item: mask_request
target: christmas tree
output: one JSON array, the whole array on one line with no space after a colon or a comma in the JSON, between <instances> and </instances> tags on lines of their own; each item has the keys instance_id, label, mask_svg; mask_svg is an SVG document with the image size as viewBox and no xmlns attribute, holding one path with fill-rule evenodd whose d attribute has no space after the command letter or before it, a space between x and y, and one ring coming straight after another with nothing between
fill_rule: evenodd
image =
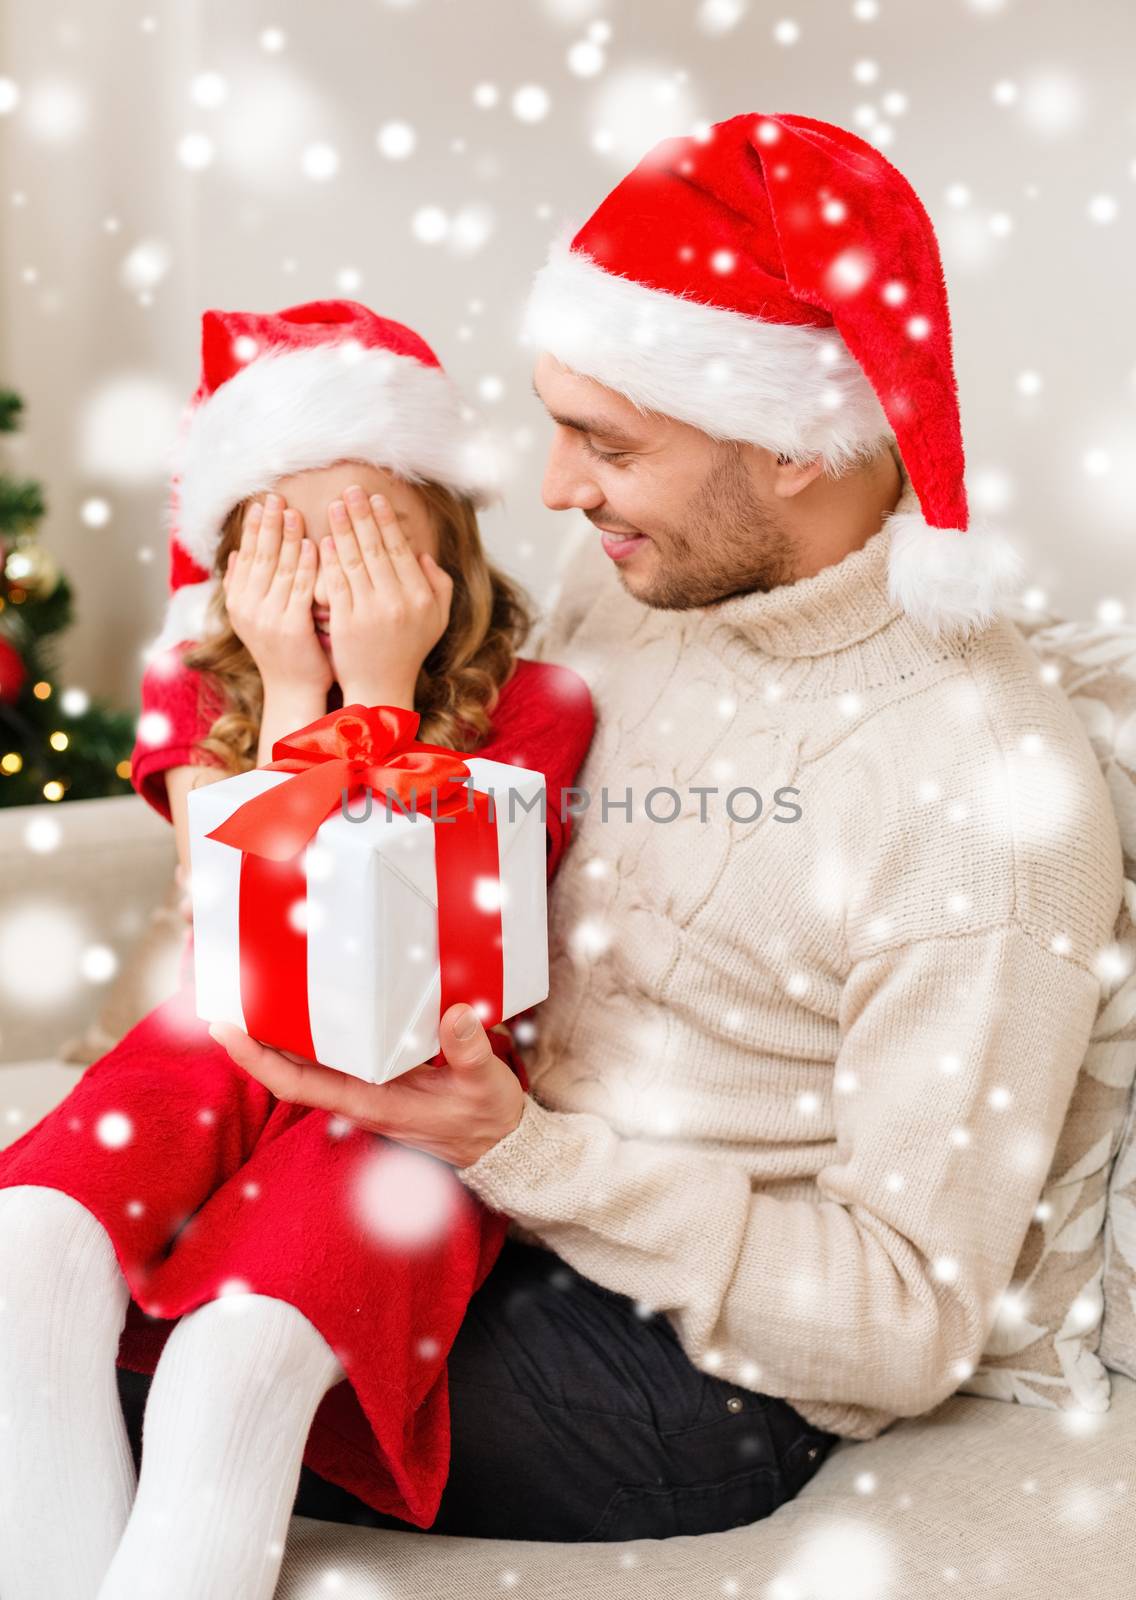
<instances>
[{"instance_id":1,"label":"christmas tree","mask_svg":"<svg viewBox=\"0 0 1136 1600\"><path fill-rule=\"evenodd\" d=\"M122 794L130 791L130 757L135 735L135 715L101 706L78 686L59 690L55 647L59 636L73 622L72 589L50 554L39 544L34 530L46 511L40 486L31 480L17 480L0 470L0 804L5 806ZM17 394L0 389L0 435L15 432L23 405Z\"/></svg>"}]
</instances>

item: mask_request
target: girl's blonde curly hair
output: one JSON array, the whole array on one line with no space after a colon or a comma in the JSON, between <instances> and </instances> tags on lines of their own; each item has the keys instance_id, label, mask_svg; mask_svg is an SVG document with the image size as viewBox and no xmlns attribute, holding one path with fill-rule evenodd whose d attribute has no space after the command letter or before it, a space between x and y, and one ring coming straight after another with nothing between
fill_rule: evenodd
<instances>
[{"instance_id":1,"label":"girl's blonde curly hair","mask_svg":"<svg viewBox=\"0 0 1136 1600\"><path fill-rule=\"evenodd\" d=\"M425 500L439 538L439 563L455 580L448 629L425 658L417 678L413 704L421 719L415 739L463 752L473 752L486 738L500 690L514 672L518 651L532 629L534 615L524 590L489 561L483 548L475 510L469 499L433 482L414 482L412 486ZM256 766L263 706L263 682L253 659L229 623L221 582L230 551L238 547L247 500L233 507L224 524L215 559L216 591L210 599L203 638L183 653L185 665L200 672L222 709L196 747L215 759L232 775Z\"/></svg>"}]
</instances>

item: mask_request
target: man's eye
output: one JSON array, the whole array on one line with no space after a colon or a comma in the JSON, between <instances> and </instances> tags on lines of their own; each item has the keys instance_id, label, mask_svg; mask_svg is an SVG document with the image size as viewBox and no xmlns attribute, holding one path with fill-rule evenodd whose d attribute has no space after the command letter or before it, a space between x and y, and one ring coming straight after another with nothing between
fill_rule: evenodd
<instances>
[{"instance_id":1,"label":"man's eye","mask_svg":"<svg viewBox=\"0 0 1136 1600\"><path fill-rule=\"evenodd\" d=\"M626 459L629 453L623 452L606 453L598 450L585 439L584 443L587 453L594 458L610 463Z\"/></svg>"}]
</instances>

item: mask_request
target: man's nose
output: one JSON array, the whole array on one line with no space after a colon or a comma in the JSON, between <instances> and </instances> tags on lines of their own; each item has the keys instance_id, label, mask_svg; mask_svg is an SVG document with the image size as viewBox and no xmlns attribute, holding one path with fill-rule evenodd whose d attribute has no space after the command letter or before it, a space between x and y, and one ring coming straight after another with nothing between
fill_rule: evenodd
<instances>
[{"instance_id":1,"label":"man's nose","mask_svg":"<svg viewBox=\"0 0 1136 1600\"><path fill-rule=\"evenodd\" d=\"M555 439L551 445L542 484L542 500L550 510L582 509L594 509L603 503L604 493L592 480L578 452L568 442Z\"/></svg>"}]
</instances>

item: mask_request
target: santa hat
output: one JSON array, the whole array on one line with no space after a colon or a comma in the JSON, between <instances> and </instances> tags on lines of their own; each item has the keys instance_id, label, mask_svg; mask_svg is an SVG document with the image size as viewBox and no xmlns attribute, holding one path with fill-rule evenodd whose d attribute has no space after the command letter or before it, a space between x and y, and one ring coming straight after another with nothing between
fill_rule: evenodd
<instances>
[{"instance_id":1,"label":"santa hat","mask_svg":"<svg viewBox=\"0 0 1136 1600\"><path fill-rule=\"evenodd\" d=\"M522 340L648 409L686 422L717 438L752 442L798 462L820 457L834 475L894 439L921 510L890 516L889 587L893 601L935 633L985 624L1022 579L1022 557L1005 536L970 524L946 288L932 222L908 181L876 148L843 128L802 116L746 114L711 126L704 134L662 141L621 181L574 236L556 241L535 280L524 313Z\"/></svg>"},{"instance_id":2,"label":"santa hat","mask_svg":"<svg viewBox=\"0 0 1136 1600\"><path fill-rule=\"evenodd\" d=\"M149 653L201 636L207 604L219 582L213 565L224 522L235 505L287 475L345 460L365 461L411 481L441 483L481 508L497 496L499 479L496 451L487 433L478 430L432 349L411 329L350 300L322 300L267 314L208 310L202 316L202 379L183 416L173 460L168 518L170 541L169 600L164 624Z\"/></svg>"}]
</instances>

